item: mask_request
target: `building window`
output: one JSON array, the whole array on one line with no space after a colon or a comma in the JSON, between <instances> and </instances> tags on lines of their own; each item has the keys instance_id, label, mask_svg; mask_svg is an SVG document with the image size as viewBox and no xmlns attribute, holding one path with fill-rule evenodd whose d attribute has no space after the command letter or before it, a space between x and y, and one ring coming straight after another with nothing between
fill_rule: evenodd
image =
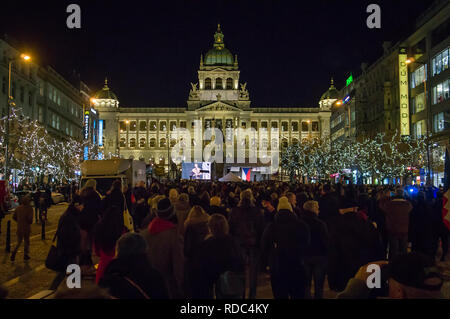
<instances>
[{"instance_id":1,"label":"building window","mask_svg":"<svg viewBox=\"0 0 450 319\"><path fill-rule=\"evenodd\" d=\"M447 79L447 80L441 83L440 83L433 87L433 104L435 104L443 102L445 100L449 99L449 83L450 79Z\"/></svg>"},{"instance_id":2,"label":"building window","mask_svg":"<svg viewBox=\"0 0 450 319\"><path fill-rule=\"evenodd\" d=\"M160 145L161 149L162 147L166 147L166 139L165 138L161 138L160 141Z\"/></svg>"},{"instance_id":3,"label":"building window","mask_svg":"<svg viewBox=\"0 0 450 319\"><path fill-rule=\"evenodd\" d=\"M125 146L126 148L126 141L124 137L120 138L120 147L124 148Z\"/></svg>"},{"instance_id":4,"label":"building window","mask_svg":"<svg viewBox=\"0 0 450 319\"><path fill-rule=\"evenodd\" d=\"M205 81L205 89L208 90L212 89L212 82L210 78L206 78Z\"/></svg>"},{"instance_id":5,"label":"building window","mask_svg":"<svg viewBox=\"0 0 450 319\"><path fill-rule=\"evenodd\" d=\"M418 138L422 137L424 135L425 131L425 120L421 120L416 123L413 124L413 128L415 136Z\"/></svg>"},{"instance_id":6,"label":"building window","mask_svg":"<svg viewBox=\"0 0 450 319\"><path fill-rule=\"evenodd\" d=\"M261 147L264 149L268 149L268 140L265 138L264 137L261 141Z\"/></svg>"},{"instance_id":7,"label":"building window","mask_svg":"<svg viewBox=\"0 0 450 319\"><path fill-rule=\"evenodd\" d=\"M130 121L130 126L129 130L133 132L135 132L137 128L137 122L135 121Z\"/></svg>"},{"instance_id":8,"label":"building window","mask_svg":"<svg viewBox=\"0 0 450 319\"><path fill-rule=\"evenodd\" d=\"M20 101L23 103L24 102L24 98L25 90L23 86L20 88Z\"/></svg>"},{"instance_id":9,"label":"building window","mask_svg":"<svg viewBox=\"0 0 450 319\"><path fill-rule=\"evenodd\" d=\"M319 122L315 121L313 121L312 124L312 132L319 132Z\"/></svg>"},{"instance_id":10,"label":"building window","mask_svg":"<svg viewBox=\"0 0 450 319\"><path fill-rule=\"evenodd\" d=\"M145 148L146 144L146 139L144 138L140 138L139 143L139 147L141 148Z\"/></svg>"},{"instance_id":11,"label":"building window","mask_svg":"<svg viewBox=\"0 0 450 319\"><path fill-rule=\"evenodd\" d=\"M298 132L298 122L292 122L291 125L292 131L294 132Z\"/></svg>"},{"instance_id":12,"label":"building window","mask_svg":"<svg viewBox=\"0 0 450 319\"><path fill-rule=\"evenodd\" d=\"M282 133L283 132L287 132L288 130L288 122L283 121L281 124Z\"/></svg>"},{"instance_id":13,"label":"building window","mask_svg":"<svg viewBox=\"0 0 450 319\"><path fill-rule=\"evenodd\" d=\"M437 114L436 114L433 116L433 120L434 132L440 132L444 130L445 128L445 124L444 113L442 112Z\"/></svg>"},{"instance_id":14,"label":"building window","mask_svg":"<svg viewBox=\"0 0 450 319\"><path fill-rule=\"evenodd\" d=\"M166 122L165 121L161 121L160 124L160 131L166 131Z\"/></svg>"},{"instance_id":15,"label":"building window","mask_svg":"<svg viewBox=\"0 0 450 319\"><path fill-rule=\"evenodd\" d=\"M263 121L260 123L261 127L262 128L267 129L268 128L268 124L267 121Z\"/></svg>"},{"instance_id":16,"label":"building window","mask_svg":"<svg viewBox=\"0 0 450 319\"><path fill-rule=\"evenodd\" d=\"M150 131L154 132L155 131L157 130L157 125L156 121L150 121Z\"/></svg>"},{"instance_id":17,"label":"building window","mask_svg":"<svg viewBox=\"0 0 450 319\"><path fill-rule=\"evenodd\" d=\"M271 126L272 130L277 129L278 129L278 122L271 122Z\"/></svg>"},{"instance_id":18,"label":"building window","mask_svg":"<svg viewBox=\"0 0 450 319\"><path fill-rule=\"evenodd\" d=\"M215 89L223 89L222 79L221 78L217 78L216 80Z\"/></svg>"},{"instance_id":19,"label":"building window","mask_svg":"<svg viewBox=\"0 0 450 319\"><path fill-rule=\"evenodd\" d=\"M271 149L274 150L279 148L278 141L278 139L274 138L273 137L271 144Z\"/></svg>"},{"instance_id":20,"label":"building window","mask_svg":"<svg viewBox=\"0 0 450 319\"><path fill-rule=\"evenodd\" d=\"M449 63L449 50L450 48L446 48L433 57L432 62L432 74L433 76L438 74L448 69Z\"/></svg>"},{"instance_id":21,"label":"building window","mask_svg":"<svg viewBox=\"0 0 450 319\"><path fill-rule=\"evenodd\" d=\"M307 122L302 122L302 132L308 132L309 130L309 123Z\"/></svg>"},{"instance_id":22,"label":"building window","mask_svg":"<svg viewBox=\"0 0 450 319\"><path fill-rule=\"evenodd\" d=\"M125 133L127 131L126 122L124 121L120 121L119 123L119 127L120 133Z\"/></svg>"},{"instance_id":23,"label":"building window","mask_svg":"<svg viewBox=\"0 0 450 319\"><path fill-rule=\"evenodd\" d=\"M29 106L32 106L33 104L33 93L31 92L29 92L28 98L28 102Z\"/></svg>"},{"instance_id":24,"label":"building window","mask_svg":"<svg viewBox=\"0 0 450 319\"><path fill-rule=\"evenodd\" d=\"M233 120L231 119L226 119L225 122L225 128L233 128Z\"/></svg>"},{"instance_id":25,"label":"building window","mask_svg":"<svg viewBox=\"0 0 450 319\"><path fill-rule=\"evenodd\" d=\"M415 114L420 112L424 110L425 109L424 104L424 100L425 96L424 93L420 93L422 94L419 94L412 99L412 113Z\"/></svg>"},{"instance_id":26,"label":"building window","mask_svg":"<svg viewBox=\"0 0 450 319\"><path fill-rule=\"evenodd\" d=\"M229 90L233 89L233 79L231 78L227 78L226 83L226 89Z\"/></svg>"},{"instance_id":27,"label":"building window","mask_svg":"<svg viewBox=\"0 0 450 319\"><path fill-rule=\"evenodd\" d=\"M135 148L136 146L136 138L131 138L130 141L130 143L129 147L131 148Z\"/></svg>"},{"instance_id":28,"label":"building window","mask_svg":"<svg viewBox=\"0 0 450 319\"><path fill-rule=\"evenodd\" d=\"M422 66L418 68L414 71L411 74L411 88L414 88L418 86L425 81L426 81L426 65L422 65Z\"/></svg>"},{"instance_id":29,"label":"building window","mask_svg":"<svg viewBox=\"0 0 450 319\"><path fill-rule=\"evenodd\" d=\"M176 130L177 128L176 121L170 121L170 130L171 132Z\"/></svg>"},{"instance_id":30,"label":"building window","mask_svg":"<svg viewBox=\"0 0 450 319\"><path fill-rule=\"evenodd\" d=\"M256 121L252 121L251 124L251 128L255 129L256 131L258 128L258 123Z\"/></svg>"},{"instance_id":31,"label":"building window","mask_svg":"<svg viewBox=\"0 0 450 319\"><path fill-rule=\"evenodd\" d=\"M43 123L43 109L40 105L38 108L38 121L41 123Z\"/></svg>"},{"instance_id":32,"label":"building window","mask_svg":"<svg viewBox=\"0 0 450 319\"><path fill-rule=\"evenodd\" d=\"M297 138L293 138L295 139L292 139L292 144L294 145L299 143L299 140Z\"/></svg>"},{"instance_id":33,"label":"building window","mask_svg":"<svg viewBox=\"0 0 450 319\"><path fill-rule=\"evenodd\" d=\"M177 142L177 140L175 139L170 139L170 146L171 148L175 147L175 146Z\"/></svg>"},{"instance_id":34,"label":"building window","mask_svg":"<svg viewBox=\"0 0 450 319\"><path fill-rule=\"evenodd\" d=\"M42 81L39 81L39 91L41 96L44 96L44 86Z\"/></svg>"},{"instance_id":35,"label":"building window","mask_svg":"<svg viewBox=\"0 0 450 319\"><path fill-rule=\"evenodd\" d=\"M151 138L150 141L150 147L152 148L156 147L156 138Z\"/></svg>"},{"instance_id":36,"label":"building window","mask_svg":"<svg viewBox=\"0 0 450 319\"><path fill-rule=\"evenodd\" d=\"M139 124L139 130L142 131L146 131L147 129L147 122L145 121L140 121Z\"/></svg>"}]
</instances>

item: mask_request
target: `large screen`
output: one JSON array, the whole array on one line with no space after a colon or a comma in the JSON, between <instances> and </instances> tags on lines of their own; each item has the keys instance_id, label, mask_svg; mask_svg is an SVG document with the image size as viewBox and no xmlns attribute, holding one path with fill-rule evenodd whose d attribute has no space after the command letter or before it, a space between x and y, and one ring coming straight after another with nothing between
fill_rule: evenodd
<instances>
[{"instance_id":1,"label":"large screen","mask_svg":"<svg viewBox=\"0 0 450 319\"><path fill-rule=\"evenodd\" d=\"M195 180L210 180L211 178L211 163L209 162L201 162L197 163L187 162L183 162L182 165L182 178L184 179Z\"/></svg>"}]
</instances>

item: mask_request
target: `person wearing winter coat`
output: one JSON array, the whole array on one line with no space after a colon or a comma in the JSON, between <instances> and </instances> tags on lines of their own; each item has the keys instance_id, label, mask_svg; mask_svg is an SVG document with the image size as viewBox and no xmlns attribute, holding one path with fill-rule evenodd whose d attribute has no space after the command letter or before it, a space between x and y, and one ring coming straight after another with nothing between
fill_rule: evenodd
<instances>
[{"instance_id":1,"label":"person wearing winter coat","mask_svg":"<svg viewBox=\"0 0 450 319\"><path fill-rule=\"evenodd\" d=\"M33 222L33 210L30 204L30 198L27 196L25 196L20 199L21 203L15 210L13 216L13 220L17 221L17 244L10 257L11 261L14 261L18 250L23 240L24 243L24 259L25 261L30 259L29 254L29 250L31 229L31 225Z\"/></svg>"},{"instance_id":2,"label":"person wearing winter coat","mask_svg":"<svg viewBox=\"0 0 450 319\"><path fill-rule=\"evenodd\" d=\"M404 198L403 189L397 189L395 197L388 201L384 201L380 203L381 210L385 213L386 223L386 227L389 243L389 259L392 259L395 255L402 254L407 252L409 227L410 214L413 208L412 204Z\"/></svg>"},{"instance_id":3,"label":"person wearing winter coat","mask_svg":"<svg viewBox=\"0 0 450 319\"><path fill-rule=\"evenodd\" d=\"M327 224L330 236L330 242L328 260L328 282L330 289L337 291L342 291L345 287L349 279L353 277L360 267L371 261L382 260L384 257L378 232L372 223L361 218L357 213L357 209L348 208L346 209L340 209L340 214L330 219Z\"/></svg>"},{"instance_id":4,"label":"person wearing winter coat","mask_svg":"<svg viewBox=\"0 0 450 319\"><path fill-rule=\"evenodd\" d=\"M163 277L168 290L169 296L176 299L183 298L183 280L184 260L182 244L180 242L177 231L177 221L173 206L168 198L164 198L159 201L157 206L156 217L152 220L147 229L141 232L145 239L148 245L148 258L150 263L153 268L160 272Z\"/></svg>"},{"instance_id":5,"label":"person wearing winter coat","mask_svg":"<svg viewBox=\"0 0 450 319\"><path fill-rule=\"evenodd\" d=\"M264 230L264 217L262 213L255 205L254 199L251 190L248 189L239 193L241 199L237 207L233 208L230 213L229 218L230 234L235 238L239 245L246 262L246 266L248 270L249 295L249 299L254 299L256 296L256 291L257 285L259 248L261 237Z\"/></svg>"},{"instance_id":6,"label":"person wearing winter coat","mask_svg":"<svg viewBox=\"0 0 450 319\"><path fill-rule=\"evenodd\" d=\"M277 210L278 211L273 222L265 230L261 242L261 257L268 260L270 270L271 284L273 295L275 299L302 299L305 295L306 278L305 273L304 261L310 242L310 232L308 226L295 215L287 197L283 196L279 199Z\"/></svg>"},{"instance_id":7,"label":"person wearing winter coat","mask_svg":"<svg viewBox=\"0 0 450 319\"><path fill-rule=\"evenodd\" d=\"M99 286L108 290L109 294L118 299L168 299L169 297L165 281L161 274L155 269L151 265L148 259L148 248L146 240L139 233L126 233L120 237L117 243L117 255L107 266L102 277L99 281Z\"/></svg>"},{"instance_id":8,"label":"person wearing winter coat","mask_svg":"<svg viewBox=\"0 0 450 319\"><path fill-rule=\"evenodd\" d=\"M120 208L116 206L108 208L101 220L97 224L94 229L93 250L100 259L96 273L96 282L97 284L102 277L105 269L115 255L116 242L125 231L123 223L123 219Z\"/></svg>"},{"instance_id":9,"label":"person wearing winter coat","mask_svg":"<svg viewBox=\"0 0 450 319\"><path fill-rule=\"evenodd\" d=\"M83 210L81 211L79 224L81 229L82 243L82 253L80 257L80 265L83 266L83 271L88 271L88 269L93 273L93 264L91 256L92 250L93 229L102 215L102 203L100 194L96 190L96 181L93 179L89 179L80 193L81 200L83 204Z\"/></svg>"},{"instance_id":10,"label":"person wearing winter coat","mask_svg":"<svg viewBox=\"0 0 450 319\"><path fill-rule=\"evenodd\" d=\"M188 294L192 291L192 287L194 284L190 278L190 275L192 271L192 258L197 252L201 243L205 240L205 238L208 233L208 228L207 223L210 217L204 210L201 206L195 205L190 211L184 223L185 232L184 237L184 246L185 268L185 283Z\"/></svg>"},{"instance_id":11,"label":"person wearing winter coat","mask_svg":"<svg viewBox=\"0 0 450 319\"><path fill-rule=\"evenodd\" d=\"M145 184L144 182L140 182L135 188L133 193L134 193L135 200L136 202L134 212L134 221L136 226L140 227L144 219L148 216L149 212L149 207L147 201L147 193L145 188Z\"/></svg>"},{"instance_id":12,"label":"person wearing winter coat","mask_svg":"<svg viewBox=\"0 0 450 319\"><path fill-rule=\"evenodd\" d=\"M217 214L219 214L223 215L226 219L228 217L228 213L225 208L225 207L221 205L221 198L218 196L213 196L210 201L209 211L208 209L207 213L210 215Z\"/></svg>"},{"instance_id":13,"label":"person wearing winter coat","mask_svg":"<svg viewBox=\"0 0 450 319\"><path fill-rule=\"evenodd\" d=\"M229 235L229 226L225 217L220 214L213 214L208 221L208 234L206 238L200 245L192 259L193 266L192 279L194 283L192 293L192 298L199 299L212 299L215 295L217 299L228 298L231 296L224 296L223 291L220 286L219 278L227 272L232 272L232 275L242 282L242 288L245 283L245 262L241 252L240 248L233 237ZM242 299L244 291L238 297Z\"/></svg>"},{"instance_id":14,"label":"person wearing winter coat","mask_svg":"<svg viewBox=\"0 0 450 319\"><path fill-rule=\"evenodd\" d=\"M78 196L69 206L65 212L60 218L55 236L56 243L57 243L56 247L65 262L66 265L58 274L53 281L50 288L52 290L56 290L65 277L66 275L66 266L72 264L79 264L81 249L81 240L80 217L81 211L83 210L83 206Z\"/></svg>"},{"instance_id":15,"label":"person wearing winter coat","mask_svg":"<svg viewBox=\"0 0 450 319\"><path fill-rule=\"evenodd\" d=\"M329 184L325 184L323 187L323 192L322 196L318 199L320 209L319 218L327 222L328 219L334 217L338 215L339 203L338 195L334 192Z\"/></svg>"},{"instance_id":16,"label":"person wearing winter coat","mask_svg":"<svg viewBox=\"0 0 450 319\"><path fill-rule=\"evenodd\" d=\"M304 203L301 218L303 222L309 226L311 240L305 255L306 285L306 297L311 299L311 282L314 277L314 299L323 299L323 287L324 285L328 260L328 253L329 237L327 224L318 218L319 210L319 205L317 201L308 201Z\"/></svg>"},{"instance_id":17,"label":"person wearing winter coat","mask_svg":"<svg viewBox=\"0 0 450 319\"><path fill-rule=\"evenodd\" d=\"M431 208L427 201L425 192L419 192L417 195L417 199L413 206L413 210L411 211L409 225L409 238L412 244L411 249L413 251L417 251L429 256L434 256L433 247L433 222Z\"/></svg>"},{"instance_id":18,"label":"person wearing winter coat","mask_svg":"<svg viewBox=\"0 0 450 319\"><path fill-rule=\"evenodd\" d=\"M187 193L184 193L180 194L174 206L174 208L178 223L177 226L177 230L180 238L184 241L185 228L184 224L187 217L191 208L189 201L189 197Z\"/></svg>"}]
</instances>

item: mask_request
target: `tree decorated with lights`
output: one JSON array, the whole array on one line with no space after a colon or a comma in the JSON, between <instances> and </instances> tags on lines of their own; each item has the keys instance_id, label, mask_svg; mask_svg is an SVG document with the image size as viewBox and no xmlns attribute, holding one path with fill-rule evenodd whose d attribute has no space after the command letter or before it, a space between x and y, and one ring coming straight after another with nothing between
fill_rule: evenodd
<instances>
[{"instance_id":1,"label":"tree decorated with lights","mask_svg":"<svg viewBox=\"0 0 450 319\"><path fill-rule=\"evenodd\" d=\"M0 119L0 131L1 133L0 142L3 146L5 141L6 126L9 122L10 139L9 137L9 168L21 171L24 176L33 177L36 181L40 176L47 175L51 175L60 181L68 180L74 177L75 171L79 170L82 159L81 153L85 145L92 151L92 147L87 142L83 143L71 138L63 141L52 136L38 121L30 119L24 116L20 108L13 108L9 118L5 117ZM0 152L0 160L4 165L5 157L5 148L3 147Z\"/></svg>"}]
</instances>

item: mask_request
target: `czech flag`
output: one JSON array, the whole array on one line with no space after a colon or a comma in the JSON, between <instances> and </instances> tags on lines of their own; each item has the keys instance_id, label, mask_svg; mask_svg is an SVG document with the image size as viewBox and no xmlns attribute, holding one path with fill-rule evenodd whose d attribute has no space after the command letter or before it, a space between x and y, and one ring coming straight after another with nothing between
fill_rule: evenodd
<instances>
[{"instance_id":1,"label":"czech flag","mask_svg":"<svg viewBox=\"0 0 450 319\"><path fill-rule=\"evenodd\" d=\"M243 168L242 177L243 180L250 181L251 179L251 168Z\"/></svg>"}]
</instances>

